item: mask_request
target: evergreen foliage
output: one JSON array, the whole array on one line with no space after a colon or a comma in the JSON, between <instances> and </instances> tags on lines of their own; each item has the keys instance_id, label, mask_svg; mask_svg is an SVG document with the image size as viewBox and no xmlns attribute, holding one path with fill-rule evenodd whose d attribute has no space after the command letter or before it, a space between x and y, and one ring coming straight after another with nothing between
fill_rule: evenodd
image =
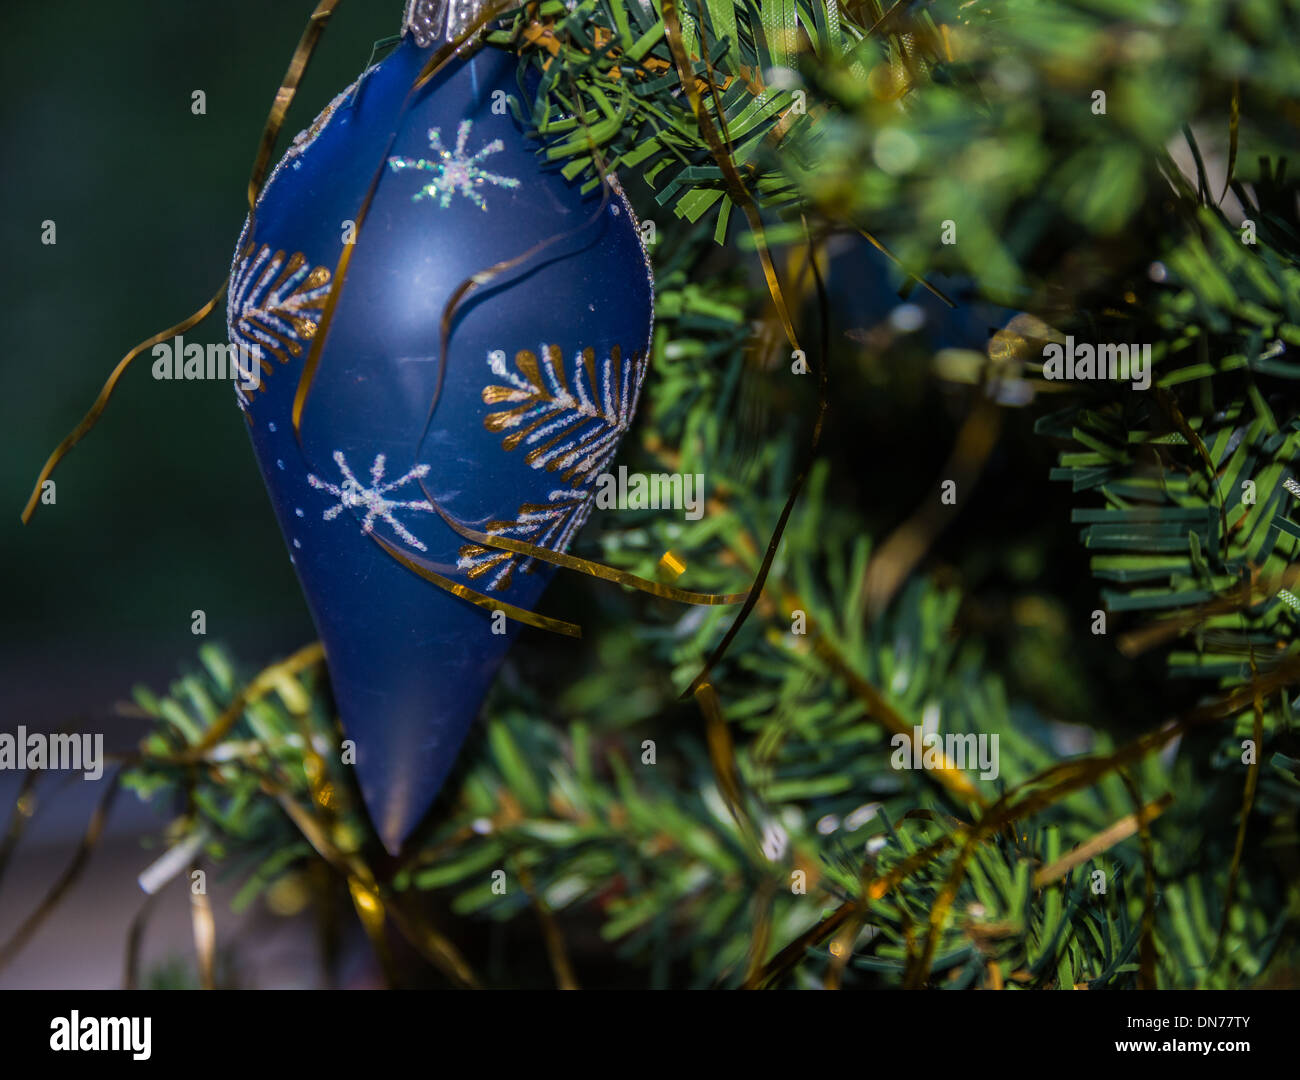
<instances>
[{"instance_id":1,"label":"evergreen foliage","mask_svg":"<svg viewBox=\"0 0 1300 1080\"><path fill-rule=\"evenodd\" d=\"M433 965L463 983L464 966L443 934L454 920L514 921L545 941L559 981L569 979L563 932L595 922L624 983L655 986L1240 987L1295 979L1300 745L1295 737L1297 497L1287 491L1300 445L1300 228L1296 183L1284 159L1300 117L1300 6L1292 0L1003 0L836 4L835 0L707 0L666 11L662 0L548 0L516 10L488 36L542 74L540 89L516 103L549 160L593 186L604 171L644 180L656 205L657 333L632 463L707 475L711 503L700 522L630 510L603 514L578 543L581 554L651 577L671 550L692 590L741 591L751 581L809 449L817 376L790 390L790 352L753 248L775 246L784 293L816 372L826 363L831 414L852 436L820 446L756 608L695 702L677 700L735 617L727 608L683 608L595 582L563 587L556 602L586 605L587 651L557 653L564 677L531 672L526 655L549 645L525 634L413 855L396 868L384 859L360 811L318 662L250 677L217 648L165 695L137 694L158 725L126 778L139 795L178 807L169 843L203 830L205 857L244 883L243 904L278 880L322 868L349 884L363 924L376 902ZM889 249L901 292L921 297L917 279L959 278L962 293L1025 313L986 341L914 358L964 415L1015 398L1060 456L1050 475L1031 458L1003 466L1028 508L1067 481L1109 634L1096 639L1064 590L1051 601L1069 622L1053 659L1063 672L1085 648L1164 656L1164 668L1124 661L1131 681L1166 678L1169 708L1083 729L1026 684L998 641L962 615L973 599L946 557L919 555L879 611L865 582L892 529L841 493L846 469L894 469L916 484L893 524L931 490L933 467L902 458L856 427L855 370L874 347L821 338L818 287L834 237L865 233ZM1044 380L1041 347L1066 338L1150 344L1153 386ZM891 739L918 728L999 736L999 775L894 768ZM684 88L670 41L674 17L706 110L765 226L757 236ZM944 403L899 401L933 440L946 437ZM546 971L498 971L503 982L542 981ZM504 896L491 888L496 868L513 882ZM894 297L871 298L882 326ZM442 933L422 914L443 904Z\"/></svg>"}]
</instances>

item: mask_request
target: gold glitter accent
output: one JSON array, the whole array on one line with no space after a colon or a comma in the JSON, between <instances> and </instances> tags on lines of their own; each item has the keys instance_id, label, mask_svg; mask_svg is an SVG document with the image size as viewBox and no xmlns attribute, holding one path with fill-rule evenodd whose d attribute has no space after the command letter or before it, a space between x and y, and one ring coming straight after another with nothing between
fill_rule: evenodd
<instances>
[{"instance_id":1,"label":"gold glitter accent","mask_svg":"<svg viewBox=\"0 0 1300 1080\"><path fill-rule=\"evenodd\" d=\"M606 363L597 364L595 350L589 347L579 350L570 380L562 349L556 344L543 345L540 357L528 348L517 351L512 374L493 359L494 371L506 383L485 385L480 395L487 406L512 406L486 414L483 421L486 431L503 435L502 447L510 453L541 430L550 437L529 449L523 459L529 467L559 473L572 490L551 493L551 503L520 505L515 522L492 522L481 535L486 542L471 542L459 548L460 566L472 579L491 575L490 590L509 586L521 551L505 552L491 546L495 542L515 543L525 535L541 544L523 543L523 549L562 552L593 508L589 487L612 457L631 419L645 365L644 353L638 352L624 365L620 346L611 346ZM527 559L528 573L537 569L531 558Z\"/></svg>"},{"instance_id":2,"label":"gold glitter accent","mask_svg":"<svg viewBox=\"0 0 1300 1080\"><path fill-rule=\"evenodd\" d=\"M504 575L490 586L493 590L506 588L511 584L514 572L518 565L518 556L513 553L476 544L465 544L458 550L461 559L482 559L466 570L468 578L477 579L491 573L504 562L511 563ZM583 504L580 500L567 505L523 503L518 508L516 521L493 521L488 524L485 531L490 536L500 534L507 530L516 530L534 531L546 524L545 520L538 521L531 530L525 526L524 519L529 516L550 514L553 521L557 519L561 537L565 532L565 527L572 516ZM538 564L530 561L526 567L527 574L535 572Z\"/></svg>"},{"instance_id":3,"label":"gold glitter accent","mask_svg":"<svg viewBox=\"0 0 1300 1080\"><path fill-rule=\"evenodd\" d=\"M231 325L242 345L256 345L283 364L302 356L302 344L312 340L318 329L318 321L311 316L321 310L325 298L315 295L330 281L330 270L323 266L315 266L287 296L280 295L288 282L309 263L301 251L289 254L282 250L272 253L268 245L257 246L250 241L241 252L241 276L234 281L233 290L242 305ZM264 374L270 375L275 368L263 357L261 363ZM264 391L267 383L263 379L251 393ZM286 323L294 329L291 335L278 327Z\"/></svg>"}]
</instances>

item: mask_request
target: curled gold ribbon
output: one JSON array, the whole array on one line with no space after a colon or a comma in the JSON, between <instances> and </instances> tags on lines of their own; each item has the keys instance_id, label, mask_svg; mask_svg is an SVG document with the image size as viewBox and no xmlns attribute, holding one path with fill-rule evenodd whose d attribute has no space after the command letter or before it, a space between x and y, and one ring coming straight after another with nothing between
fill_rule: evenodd
<instances>
[{"instance_id":1,"label":"curled gold ribbon","mask_svg":"<svg viewBox=\"0 0 1300 1080\"><path fill-rule=\"evenodd\" d=\"M1009 791L972 824L958 823L952 830L908 856L891 870L867 883L861 898L846 899L834 912L790 942L767 965L750 986L770 987L788 974L808 950L828 938L866 902L878 901L908 877L932 863L936 858L974 834L985 840L1014 822L1037 814L1073 793L1089 787L1113 772L1128 786L1132 784L1122 767L1139 761L1191 729L1211 724L1239 712L1243 692L1249 700L1264 691L1257 685L1237 688L1205 703L1152 732L1145 733L1108 754L1058 763L1028 778ZM1149 840L1149 830L1136 789L1129 787L1139 835ZM928 974L929 960L923 955L913 960L910 980L921 985ZM1146 912L1153 911L1154 873L1148 872ZM1142 957L1143 979L1154 978L1154 968ZM1300 667L1293 664L1284 680L1295 675ZM1275 691L1280 683L1273 682L1267 688Z\"/></svg>"},{"instance_id":2,"label":"curled gold ribbon","mask_svg":"<svg viewBox=\"0 0 1300 1080\"><path fill-rule=\"evenodd\" d=\"M696 119L699 129L726 181L731 198L743 211L751 228L769 290L792 348L798 350L799 346L790 314L786 305L767 242L765 230L757 208L735 164L731 153L720 137L704 105L683 39L677 0L662 0L661 8L667 42L677 68L679 79Z\"/></svg>"},{"instance_id":3,"label":"curled gold ribbon","mask_svg":"<svg viewBox=\"0 0 1300 1080\"><path fill-rule=\"evenodd\" d=\"M230 704L205 732L199 741L172 756L170 760L177 764L194 764L199 762L229 734L251 704L259 700L272 690L287 676L294 676L324 662L325 657L323 644L317 640L300 649L287 658L269 665L241 688Z\"/></svg>"},{"instance_id":4,"label":"curled gold ribbon","mask_svg":"<svg viewBox=\"0 0 1300 1080\"><path fill-rule=\"evenodd\" d=\"M723 606L743 603L749 599L749 592L725 594L703 593L680 589L646 579L634 574L593 561L532 544L478 531L455 519L434 500L430 497L429 502L447 525L460 536L478 545L512 552L601 579L624 585L661 598L688 604L706 606Z\"/></svg>"},{"instance_id":5,"label":"curled gold ribbon","mask_svg":"<svg viewBox=\"0 0 1300 1080\"><path fill-rule=\"evenodd\" d=\"M249 182L250 228L273 148L304 72L329 18L343 0L320 0L309 20L275 96L265 124ZM192 315L173 326L154 335L129 351L115 367L92 406L80 423L51 453L39 475L20 518L23 523L28 523L38 503L43 485L63 458L96 424L105 410L118 383L136 357L141 353L166 339L185 332L202 322L224 297L229 280L228 274L213 297Z\"/></svg>"},{"instance_id":6,"label":"curled gold ribbon","mask_svg":"<svg viewBox=\"0 0 1300 1080\"><path fill-rule=\"evenodd\" d=\"M718 606L741 603L749 599L749 593L717 594L693 592L658 583L610 566L543 547L475 530L451 516L429 492L422 479L416 479L428 502L450 528L463 538L487 548L509 551L604 580L615 582L661 598L694 605ZM420 442L422 447L440 397L445 373L451 326L456 308L473 289L532 257L544 248L588 228L604 210L609 198L609 181L598 149L591 134L580 106L576 119L588 134L594 163L601 180L602 197L600 204L586 222L565 233L548 238L521 255L498 263L464 281L453 294L443 311L437 383ZM466 589L476 597L483 595Z\"/></svg>"},{"instance_id":7,"label":"curled gold ribbon","mask_svg":"<svg viewBox=\"0 0 1300 1080\"><path fill-rule=\"evenodd\" d=\"M301 428L303 413L317 373L321 356L350 264L353 251L359 242L362 228L370 210L398 132L396 122L354 220L353 243L344 245L332 279L330 290L296 388L291 415L293 430L300 447L302 443ZM488 4L469 27L455 40L443 43L428 59L408 90L397 115L398 119L405 114L414 96L433 79L464 45L488 23L498 17L511 6L510 0L498 0Z\"/></svg>"},{"instance_id":8,"label":"curled gold ribbon","mask_svg":"<svg viewBox=\"0 0 1300 1080\"><path fill-rule=\"evenodd\" d=\"M486 547L506 550L627 586L667 599L698 605L720 605L742 603L750 594L708 594L673 588L612 567L531 544L482 533L461 523L441 508L421 480L419 484L426 498L451 529L466 539ZM483 285L530 260L546 248L592 226L608 204L610 186L604 182L600 204L588 219L573 229L545 239L517 256L502 260L462 281L448 299L440 320L439 366L436 385L416 451L426 438L442 392L451 330L455 314L468 296ZM337 265L322 316L296 388L292 416L295 435L302 448L301 427L306 404L319 369L319 363L357 241L384 174L383 164L396 137L396 129L358 209L353 244L345 246ZM373 532L370 537L405 568L447 592L487 610L504 612L506 617L540 629L580 638L581 630L576 624L549 618L489 596L438 573L424 561L406 553ZM443 46L432 55L411 85L398 116L406 111L412 99L480 28L509 6L504 3L484 11L472 26L457 40ZM603 168L596 162L603 182L607 179Z\"/></svg>"},{"instance_id":9,"label":"curled gold ribbon","mask_svg":"<svg viewBox=\"0 0 1300 1080\"><path fill-rule=\"evenodd\" d=\"M727 184L731 198L744 212L754 238L770 294L791 347L797 351L800 347L771 256L761 216L736 167L730 151L719 135L704 105L695 79L691 61L684 44L677 0L662 0L661 6L666 38L678 72L679 80L690 104L700 130ZM683 699L692 696L709 680L712 670L725 654L751 613L762 591L788 520L809 472L820 439L828 402L825 340L822 361L819 365L819 402L807 463L797 476L781 513L746 601L724 637L706 660L705 666L681 695ZM820 293L825 298L814 250L810 262ZM713 90L721 122L725 125L725 117ZM823 337L828 335L823 324Z\"/></svg>"},{"instance_id":10,"label":"curled gold ribbon","mask_svg":"<svg viewBox=\"0 0 1300 1080\"><path fill-rule=\"evenodd\" d=\"M4 968L27 943L66 894L77 882L102 838L115 799L120 790L124 770L120 769L108 780L108 785L94 810L72 859L35 909L0 946L0 971Z\"/></svg>"},{"instance_id":11,"label":"curled gold ribbon","mask_svg":"<svg viewBox=\"0 0 1300 1080\"><path fill-rule=\"evenodd\" d=\"M257 200L266 176L275 143L303 75L329 19L343 0L320 0L309 19L274 98L259 144L248 186L249 213L255 212Z\"/></svg>"},{"instance_id":12,"label":"curled gold ribbon","mask_svg":"<svg viewBox=\"0 0 1300 1080\"><path fill-rule=\"evenodd\" d=\"M355 225L353 243L344 247L337 264L325 306L296 387L291 417L295 437L302 451L302 419L319 367L320 360L355 248L384 173L384 166L397 136L396 124L354 219ZM408 555L372 531L370 537L389 555L411 572L442 589L485 610L503 612L507 618L541 629L579 638L582 630L576 624L546 617L486 595L446 577L421 560ZM517 256L471 276L454 291L442 315L440 367L437 386L425 426L426 433L441 390L443 363L455 309L475 288L533 256L538 250L563 237L553 237ZM509 8L509 0L500 1L485 8L471 25L456 40L444 43L429 58L409 88L398 113L399 117L406 112L412 100L480 29Z\"/></svg>"},{"instance_id":13,"label":"curled gold ribbon","mask_svg":"<svg viewBox=\"0 0 1300 1080\"><path fill-rule=\"evenodd\" d=\"M739 602L743 595L734 599L678 590L608 566L523 542L480 532L458 521L445 511L428 490L422 479L416 479L425 498L449 527L459 535L482 546L529 556L545 562L586 573L591 576L624 584L661 597L689 603L716 603ZM587 134L594 163L601 180L601 201L590 217L572 230L545 239L518 256L501 261L461 282L446 304L441 317L438 368L435 390L416 451L416 457L428 435L444 383L452 322L457 308L474 289L530 259L547 247L582 231L597 221L608 204L609 182L598 148L591 136L583 111L579 105L576 118ZM465 589L475 596L486 598L481 594Z\"/></svg>"},{"instance_id":14,"label":"curled gold ribbon","mask_svg":"<svg viewBox=\"0 0 1300 1080\"><path fill-rule=\"evenodd\" d=\"M155 334L129 351L114 368L91 407L77 426L51 453L40 472L21 516L22 524L28 524L40 499L43 485L60 462L95 425L105 410L120 380L138 355L165 340L188 331L206 318L225 295L228 281L228 276L213 297L197 311L179 323Z\"/></svg>"},{"instance_id":15,"label":"curled gold ribbon","mask_svg":"<svg viewBox=\"0 0 1300 1080\"><path fill-rule=\"evenodd\" d=\"M577 638L581 638L581 628L576 624L540 615L498 599L494 599L442 575L435 571L421 560L408 555L376 533L371 531L370 537L393 558L407 569L442 589L481 608L491 611L501 611L510 619L541 629Z\"/></svg>"},{"instance_id":16,"label":"curled gold ribbon","mask_svg":"<svg viewBox=\"0 0 1300 1080\"><path fill-rule=\"evenodd\" d=\"M829 403L827 361L829 338L829 319L825 287L817 263L817 251L809 237L809 266L813 275L822 309L821 328L823 355L818 366L818 405L806 461L796 477L772 534L747 599L726 633L708 657L701 671L680 696L683 700L695 694L709 679L715 666L722 659L756 605L764 587L789 518L811 470L819 444Z\"/></svg>"},{"instance_id":17,"label":"curled gold ribbon","mask_svg":"<svg viewBox=\"0 0 1300 1080\"><path fill-rule=\"evenodd\" d=\"M395 127L354 219L353 244L345 245L335 269L326 303L296 388L291 418L296 438L302 447L301 426L306 404L319 368L320 360L355 247L385 171L384 166L397 136ZM421 445L426 436L441 393L446 355L455 312L470 293L495 278L532 258L545 248L590 226L607 205L608 191L603 189L601 203L588 221L568 232L548 238L524 252L476 273L459 284L444 307L440 322L439 372L435 392L421 437ZM413 81L398 113L399 118L406 112L414 95L427 85L470 39L482 28L509 8L509 0L500 0L482 11L471 26L458 38L441 46L429 59Z\"/></svg>"}]
</instances>

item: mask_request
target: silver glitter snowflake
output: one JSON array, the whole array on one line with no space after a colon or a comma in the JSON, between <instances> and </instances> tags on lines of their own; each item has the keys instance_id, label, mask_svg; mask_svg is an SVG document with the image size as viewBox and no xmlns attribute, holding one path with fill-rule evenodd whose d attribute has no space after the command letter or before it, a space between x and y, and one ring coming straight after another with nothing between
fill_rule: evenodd
<instances>
[{"instance_id":1,"label":"silver glitter snowflake","mask_svg":"<svg viewBox=\"0 0 1300 1080\"><path fill-rule=\"evenodd\" d=\"M342 451L335 450L333 457L342 474L342 483L337 485L326 482L313 475L307 477L310 487L325 491L339 499L338 504L325 511L323 519L327 521L335 520L345 509L365 509L365 516L362 526L362 533L372 533L376 519L382 519L408 544L422 551L428 550L394 515L395 510L412 510L432 512L434 507L426 500L398 500L386 498L387 494L428 474L429 465L418 464L397 480L383 484L386 461L385 454L377 455L370 469L371 487L366 487L358 480L350 468Z\"/></svg>"},{"instance_id":2,"label":"silver glitter snowflake","mask_svg":"<svg viewBox=\"0 0 1300 1080\"><path fill-rule=\"evenodd\" d=\"M488 209L478 189L485 183L511 189L519 187L520 180L485 171L480 164L488 157L505 149L502 139L494 139L472 155L466 154L466 146L473 122L466 118L459 123L454 151L443 147L439 128L431 128L428 133L431 148L435 155L434 159L395 157L388 158L388 165L396 172L407 168L435 173L434 177L413 196L413 201L437 198L440 207L447 209L456 193L466 197L482 210Z\"/></svg>"}]
</instances>

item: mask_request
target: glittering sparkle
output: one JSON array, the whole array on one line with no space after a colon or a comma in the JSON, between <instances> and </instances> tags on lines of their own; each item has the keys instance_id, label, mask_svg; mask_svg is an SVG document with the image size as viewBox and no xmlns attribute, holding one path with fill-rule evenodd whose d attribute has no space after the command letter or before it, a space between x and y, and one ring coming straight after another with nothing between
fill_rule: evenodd
<instances>
[{"instance_id":1,"label":"glittering sparkle","mask_svg":"<svg viewBox=\"0 0 1300 1080\"><path fill-rule=\"evenodd\" d=\"M388 164L396 173L408 168L435 174L413 197L413 201L437 198L440 207L447 209L456 193L466 197L482 210L487 209L479 189L486 183L505 188L518 188L520 180L485 171L480 165L487 157L504 149L501 139L493 139L471 156L465 152L473 121L466 119L460 122L454 151L443 148L439 128L430 128L428 135L431 148L435 155L433 159L396 157L388 158Z\"/></svg>"},{"instance_id":2,"label":"glittering sparkle","mask_svg":"<svg viewBox=\"0 0 1300 1080\"><path fill-rule=\"evenodd\" d=\"M428 474L429 465L417 465L400 478L387 484L383 483L386 461L384 454L377 455L370 469L371 487L366 487L358 480L347 463L344 453L336 450L332 456L342 475L342 483L337 485L326 482L313 475L307 477L310 487L325 491L339 499L338 504L325 511L322 518L327 521L335 520L345 509L365 509L362 533L371 534L376 519L382 519L408 544L422 551L428 550L394 515L395 510L411 510L431 512L434 507L426 500L398 500L386 498L389 493Z\"/></svg>"},{"instance_id":3,"label":"glittering sparkle","mask_svg":"<svg viewBox=\"0 0 1300 1080\"><path fill-rule=\"evenodd\" d=\"M255 390L266 390L266 379L274 370L269 357L285 364L302 355L304 346L313 339L330 289L330 270L323 266L313 266L301 252L274 251L267 245L247 244L236 258L230 283L227 330L232 344L259 350L263 378ZM237 396L242 408L249 405L252 394L237 383Z\"/></svg>"},{"instance_id":4,"label":"glittering sparkle","mask_svg":"<svg viewBox=\"0 0 1300 1080\"><path fill-rule=\"evenodd\" d=\"M520 350L511 366L504 350L492 350L487 357L488 367L499 382L485 386L482 393L485 404L503 407L483 419L486 430L503 435L502 446L508 452L523 447L528 466L557 475L571 486L550 491L546 503L524 503L513 521L490 521L486 533L564 552L590 514L596 477L607 468L631 422L646 369L644 353L638 352L625 361L620 348L614 345L602 359L592 348L581 349L567 366L559 346L544 344L538 352ZM531 559L497 548L471 544L460 547L457 567L491 591L509 587L516 565L529 572L537 565Z\"/></svg>"}]
</instances>

